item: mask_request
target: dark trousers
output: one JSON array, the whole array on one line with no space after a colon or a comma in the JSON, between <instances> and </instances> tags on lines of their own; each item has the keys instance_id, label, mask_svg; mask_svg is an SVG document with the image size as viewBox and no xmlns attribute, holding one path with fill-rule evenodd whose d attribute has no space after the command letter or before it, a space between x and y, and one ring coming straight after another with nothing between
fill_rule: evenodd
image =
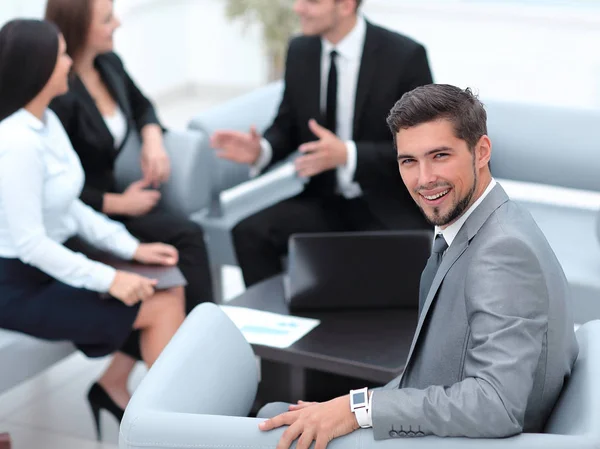
<instances>
[{"instance_id":1,"label":"dark trousers","mask_svg":"<svg viewBox=\"0 0 600 449\"><path fill-rule=\"evenodd\" d=\"M370 211L366 203L361 198L349 200L342 197L318 198L302 195L283 201L240 222L233 230L233 239L239 264L247 287L283 272L282 258L288 253L288 241L291 235L299 233L367 231L382 230L386 228Z\"/></svg>"},{"instance_id":2,"label":"dark trousers","mask_svg":"<svg viewBox=\"0 0 600 449\"><path fill-rule=\"evenodd\" d=\"M184 218L174 217L164 212L156 211L140 217L119 217L132 235L144 242L160 242L169 244L177 248L179 255L179 261L178 266L187 281L185 289L186 303L186 314L190 312L194 307L200 303L213 301L212 286L210 268L202 228L197 224ZM139 331L134 331L121 350L127 354L141 360L139 349Z\"/></svg>"}]
</instances>

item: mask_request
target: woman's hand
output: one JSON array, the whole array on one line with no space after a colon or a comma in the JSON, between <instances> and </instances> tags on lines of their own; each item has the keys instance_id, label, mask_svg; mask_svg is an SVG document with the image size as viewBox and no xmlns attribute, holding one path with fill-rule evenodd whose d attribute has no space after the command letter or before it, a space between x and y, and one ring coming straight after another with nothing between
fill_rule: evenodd
<instances>
[{"instance_id":1,"label":"woman's hand","mask_svg":"<svg viewBox=\"0 0 600 449\"><path fill-rule=\"evenodd\" d=\"M171 169L169 157L165 149L161 129L156 125L147 125L142 132L141 169L145 180L156 189L169 180Z\"/></svg>"},{"instance_id":2,"label":"woman's hand","mask_svg":"<svg viewBox=\"0 0 600 449\"><path fill-rule=\"evenodd\" d=\"M132 306L139 302L149 298L154 294L157 280L146 278L137 274L118 270L109 290L110 295L118 299L127 305Z\"/></svg>"},{"instance_id":3,"label":"woman's hand","mask_svg":"<svg viewBox=\"0 0 600 449\"><path fill-rule=\"evenodd\" d=\"M140 244L133 257L137 261L146 264L156 265L173 266L178 263L178 252L176 248L170 245L162 243L149 243L145 244Z\"/></svg>"}]
</instances>

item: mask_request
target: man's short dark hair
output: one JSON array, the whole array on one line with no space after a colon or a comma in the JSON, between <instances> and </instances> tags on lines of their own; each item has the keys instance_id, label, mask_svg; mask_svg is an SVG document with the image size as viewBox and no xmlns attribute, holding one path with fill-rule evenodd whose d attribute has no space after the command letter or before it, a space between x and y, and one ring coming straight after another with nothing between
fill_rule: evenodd
<instances>
[{"instance_id":1,"label":"man's short dark hair","mask_svg":"<svg viewBox=\"0 0 600 449\"><path fill-rule=\"evenodd\" d=\"M402 129L410 128L424 123L442 119L449 120L454 126L456 137L467 142L469 149L473 150L482 136L487 134L487 115L483 105L477 97L469 88L464 90L454 86L445 84L431 84L418 87L411 91L404 94L400 100L393 107L387 119L388 126L393 134L395 142L397 133Z\"/></svg>"}]
</instances>

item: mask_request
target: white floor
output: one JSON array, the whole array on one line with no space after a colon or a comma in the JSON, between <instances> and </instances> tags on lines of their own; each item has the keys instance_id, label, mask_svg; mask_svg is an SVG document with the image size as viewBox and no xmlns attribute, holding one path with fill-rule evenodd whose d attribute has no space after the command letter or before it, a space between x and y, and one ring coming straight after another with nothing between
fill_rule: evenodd
<instances>
[{"instance_id":1,"label":"white floor","mask_svg":"<svg viewBox=\"0 0 600 449\"><path fill-rule=\"evenodd\" d=\"M0 433L9 432L13 443L13 449L101 449L116 448L118 439L118 424L110 415L102 415L103 441L97 443L91 413L85 399L88 389L108 362L108 358L93 360L87 359L80 354L74 354L40 375L24 383L0 396ZM184 129L189 119L195 114L208 107L240 93L232 91L212 90L204 94L197 91L191 92L184 92L159 101L158 106L160 116L167 127L174 129ZM243 291L244 287L239 269L227 266L224 271L224 292L226 298L231 298ZM143 377L146 368L140 363L131 379L130 389L133 390Z\"/></svg>"}]
</instances>

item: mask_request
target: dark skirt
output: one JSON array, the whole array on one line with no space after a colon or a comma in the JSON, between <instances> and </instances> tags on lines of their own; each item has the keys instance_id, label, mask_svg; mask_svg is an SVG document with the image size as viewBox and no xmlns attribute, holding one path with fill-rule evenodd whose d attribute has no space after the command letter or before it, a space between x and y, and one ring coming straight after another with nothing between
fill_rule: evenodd
<instances>
[{"instance_id":1,"label":"dark skirt","mask_svg":"<svg viewBox=\"0 0 600 449\"><path fill-rule=\"evenodd\" d=\"M38 338L50 340L67 340L72 342L89 357L101 357L119 350L129 337L139 310L139 303L131 307L112 297L104 299L96 292L69 286L52 278L41 271L16 259L0 258L0 328L22 332Z\"/></svg>"}]
</instances>

